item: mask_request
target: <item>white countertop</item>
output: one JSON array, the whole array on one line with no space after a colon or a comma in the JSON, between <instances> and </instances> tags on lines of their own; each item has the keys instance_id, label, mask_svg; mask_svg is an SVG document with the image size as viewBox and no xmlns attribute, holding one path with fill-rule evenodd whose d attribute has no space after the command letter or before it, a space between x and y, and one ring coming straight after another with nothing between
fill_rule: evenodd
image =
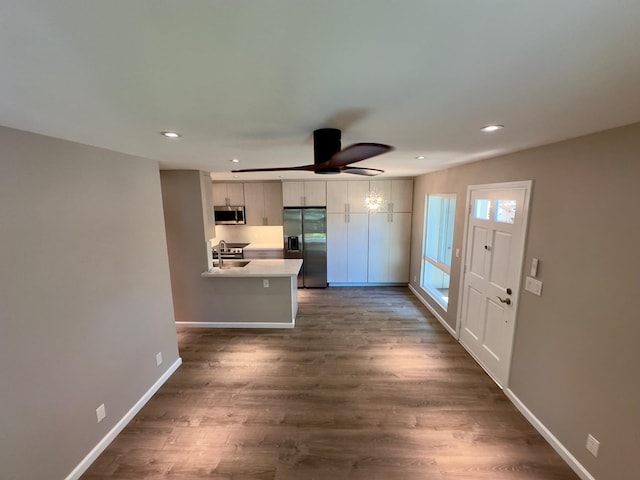
<instances>
[{"instance_id":1,"label":"white countertop","mask_svg":"<svg viewBox=\"0 0 640 480\"><path fill-rule=\"evenodd\" d=\"M202 273L201 277L286 277L288 276L293 277L297 276L303 263L303 259L253 259L244 267L225 268L221 269L215 267L208 271ZM226 260L223 264L231 265L234 260Z\"/></svg>"},{"instance_id":2,"label":"white countertop","mask_svg":"<svg viewBox=\"0 0 640 480\"><path fill-rule=\"evenodd\" d=\"M279 242L280 243L251 243L244 247L244 250L280 250L284 248L283 243Z\"/></svg>"}]
</instances>

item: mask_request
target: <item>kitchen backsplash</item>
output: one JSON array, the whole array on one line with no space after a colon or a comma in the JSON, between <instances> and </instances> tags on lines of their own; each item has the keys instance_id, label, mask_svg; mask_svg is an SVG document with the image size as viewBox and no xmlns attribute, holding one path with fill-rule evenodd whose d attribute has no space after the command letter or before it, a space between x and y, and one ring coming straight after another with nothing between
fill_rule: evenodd
<instances>
[{"instance_id":1,"label":"kitchen backsplash","mask_svg":"<svg viewBox=\"0 0 640 480\"><path fill-rule=\"evenodd\" d=\"M226 242L237 243L272 244L283 244L283 226L257 226L235 225L216 225L215 229L216 237L210 240L214 246L221 240L225 240Z\"/></svg>"}]
</instances>

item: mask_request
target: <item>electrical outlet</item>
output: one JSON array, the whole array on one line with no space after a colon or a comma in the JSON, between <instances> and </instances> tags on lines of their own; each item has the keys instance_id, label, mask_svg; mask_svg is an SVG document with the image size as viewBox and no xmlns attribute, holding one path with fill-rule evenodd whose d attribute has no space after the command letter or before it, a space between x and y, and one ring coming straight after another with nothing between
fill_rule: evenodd
<instances>
[{"instance_id":1,"label":"electrical outlet","mask_svg":"<svg viewBox=\"0 0 640 480\"><path fill-rule=\"evenodd\" d=\"M601 443L597 440L590 434L588 434L586 445L586 449L595 457L597 457L600 444Z\"/></svg>"},{"instance_id":2,"label":"electrical outlet","mask_svg":"<svg viewBox=\"0 0 640 480\"><path fill-rule=\"evenodd\" d=\"M96 409L97 422L100 423L106 416L106 411L105 406L106 405L102 404Z\"/></svg>"},{"instance_id":3,"label":"electrical outlet","mask_svg":"<svg viewBox=\"0 0 640 480\"><path fill-rule=\"evenodd\" d=\"M263 288L269 288L269 280L267 279L263 279Z\"/></svg>"},{"instance_id":4,"label":"electrical outlet","mask_svg":"<svg viewBox=\"0 0 640 480\"><path fill-rule=\"evenodd\" d=\"M417 276L414 275L413 277L413 281L414 283L417 282Z\"/></svg>"},{"instance_id":5,"label":"electrical outlet","mask_svg":"<svg viewBox=\"0 0 640 480\"><path fill-rule=\"evenodd\" d=\"M159 366L161 365L163 361L162 357L162 353L160 352L159 351L156 355L156 362L157 366Z\"/></svg>"}]
</instances>

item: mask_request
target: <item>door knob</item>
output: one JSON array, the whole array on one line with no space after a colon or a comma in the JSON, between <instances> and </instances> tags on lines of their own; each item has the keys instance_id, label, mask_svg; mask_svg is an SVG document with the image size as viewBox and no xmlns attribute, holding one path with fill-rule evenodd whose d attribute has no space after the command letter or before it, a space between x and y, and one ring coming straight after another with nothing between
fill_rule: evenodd
<instances>
[{"instance_id":1,"label":"door knob","mask_svg":"<svg viewBox=\"0 0 640 480\"><path fill-rule=\"evenodd\" d=\"M509 305L511 304L511 299L509 298L504 299L498 296L497 297L500 301L502 303Z\"/></svg>"}]
</instances>

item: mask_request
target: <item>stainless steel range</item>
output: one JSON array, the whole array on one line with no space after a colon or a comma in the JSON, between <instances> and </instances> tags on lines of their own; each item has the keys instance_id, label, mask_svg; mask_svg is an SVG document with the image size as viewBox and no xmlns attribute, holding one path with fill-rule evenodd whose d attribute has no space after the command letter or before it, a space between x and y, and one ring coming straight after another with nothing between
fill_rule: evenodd
<instances>
[{"instance_id":1,"label":"stainless steel range","mask_svg":"<svg viewBox=\"0 0 640 480\"><path fill-rule=\"evenodd\" d=\"M229 243L224 246L220 252L221 257L224 259L244 259L243 249L249 244L247 243ZM212 252L213 258L214 260L218 258L218 254L219 244L213 247Z\"/></svg>"}]
</instances>

